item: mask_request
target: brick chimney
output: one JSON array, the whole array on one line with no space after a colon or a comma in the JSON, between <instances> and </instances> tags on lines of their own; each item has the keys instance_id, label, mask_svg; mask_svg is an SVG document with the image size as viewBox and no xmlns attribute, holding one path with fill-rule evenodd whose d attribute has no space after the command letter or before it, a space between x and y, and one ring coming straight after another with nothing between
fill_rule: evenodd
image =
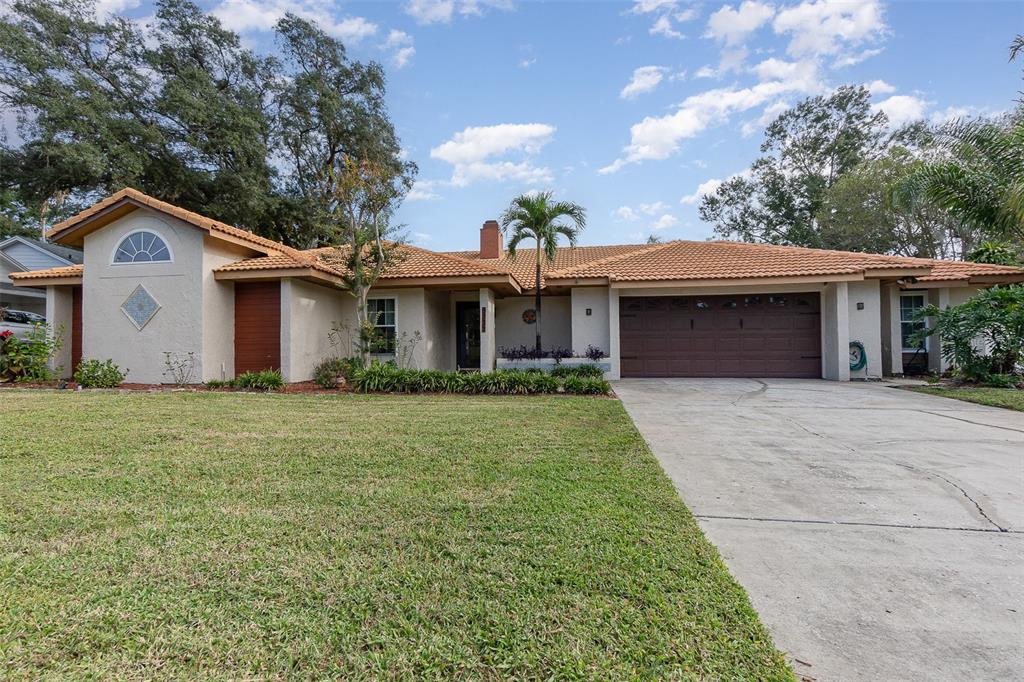
<instances>
[{"instance_id":1,"label":"brick chimney","mask_svg":"<svg viewBox=\"0 0 1024 682\"><path fill-rule=\"evenodd\" d=\"M480 230L480 258L491 259L498 259L503 257L503 243L502 234L497 220L486 220Z\"/></svg>"}]
</instances>

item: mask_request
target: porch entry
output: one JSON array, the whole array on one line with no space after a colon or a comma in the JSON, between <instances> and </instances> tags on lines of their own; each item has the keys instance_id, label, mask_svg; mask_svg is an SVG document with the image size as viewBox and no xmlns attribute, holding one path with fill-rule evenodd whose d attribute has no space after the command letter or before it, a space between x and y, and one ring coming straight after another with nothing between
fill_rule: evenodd
<instances>
[{"instance_id":1,"label":"porch entry","mask_svg":"<svg viewBox=\"0 0 1024 682\"><path fill-rule=\"evenodd\" d=\"M480 371L481 352L480 304L476 301L456 302L456 362L458 371L472 370Z\"/></svg>"}]
</instances>

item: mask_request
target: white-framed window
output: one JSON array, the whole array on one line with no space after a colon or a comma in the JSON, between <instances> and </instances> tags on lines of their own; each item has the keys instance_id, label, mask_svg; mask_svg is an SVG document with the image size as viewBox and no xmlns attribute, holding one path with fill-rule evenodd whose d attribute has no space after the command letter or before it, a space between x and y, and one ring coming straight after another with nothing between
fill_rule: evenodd
<instances>
[{"instance_id":1,"label":"white-framed window","mask_svg":"<svg viewBox=\"0 0 1024 682\"><path fill-rule=\"evenodd\" d=\"M158 262L169 262L173 260L171 251L163 237L150 230L137 230L125 236L115 249L112 260L112 264L122 264Z\"/></svg>"},{"instance_id":2,"label":"white-framed window","mask_svg":"<svg viewBox=\"0 0 1024 682\"><path fill-rule=\"evenodd\" d=\"M381 354L390 354L396 351L396 299L392 298L367 299L367 307L368 319L373 325L377 332L377 339L370 352Z\"/></svg>"},{"instance_id":3,"label":"white-framed window","mask_svg":"<svg viewBox=\"0 0 1024 682\"><path fill-rule=\"evenodd\" d=\"M913 341L914 336L926 327L924 320L915 320L916 313L925 307L925 295L921 293L900 294L900 327L902 348L904 352L913 352L925 349L924 339L916 345Z\"/></svg>"}]
</instances>

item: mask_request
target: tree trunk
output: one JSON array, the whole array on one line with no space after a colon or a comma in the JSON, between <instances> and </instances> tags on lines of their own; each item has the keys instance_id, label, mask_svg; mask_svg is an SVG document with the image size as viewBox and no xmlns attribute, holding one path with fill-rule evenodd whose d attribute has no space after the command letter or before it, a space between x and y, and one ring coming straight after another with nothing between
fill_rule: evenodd
<instances>
[{"instance_id":1,"label":"tree trunk","mask_svg":"<svg viewBox=\"0 0 1024 682\"><path fill-rule=\"evenodd\" d=\"M541 340L541 273L540 246L538 243L537 253L535 291L535 310L536 318L535 322L536 328L536 350L538 354L542 351Z\"/></svg>"}]
</instances>

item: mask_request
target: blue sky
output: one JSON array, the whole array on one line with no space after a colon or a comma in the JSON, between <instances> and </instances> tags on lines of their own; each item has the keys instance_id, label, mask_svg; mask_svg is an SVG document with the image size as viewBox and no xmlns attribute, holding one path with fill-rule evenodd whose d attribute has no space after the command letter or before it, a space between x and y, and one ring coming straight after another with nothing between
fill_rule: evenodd
<instances>
[{"instance_id":1,"label":"blue sky","mask_svg":"<svg viewBox=\"0 0 1024 682\"><path fill-rule=\"evenodd\" d=\"M386 66L391 112L408 156L420 165L419 182L397 215L416 244L435 249L473 248L481 221L497 216L515 194L547 188L588 208L589 222L582 244L642 242L652 232L665 239L704 239L713 232L696 214L700 191L747 167L757 155L764 125L788 105L843 84L869 84L874 100L896 123L922 117L936 120L1006 111L1018 95L1024 63L1007 64L1007 48L1015 32L1024 31L1024 5L1013 2L789 2L695 3L648 0L637 2L517 2L513 0L408 0L401 2L327 2L320 0L204 0L200 2L259 51L273 50L269 29L288 10L317 20L327 31L343 39L355 59L376 59ZM153 10L139 0L102 0L103 9L142 19Z\"/></svg>"}]
</instances>

